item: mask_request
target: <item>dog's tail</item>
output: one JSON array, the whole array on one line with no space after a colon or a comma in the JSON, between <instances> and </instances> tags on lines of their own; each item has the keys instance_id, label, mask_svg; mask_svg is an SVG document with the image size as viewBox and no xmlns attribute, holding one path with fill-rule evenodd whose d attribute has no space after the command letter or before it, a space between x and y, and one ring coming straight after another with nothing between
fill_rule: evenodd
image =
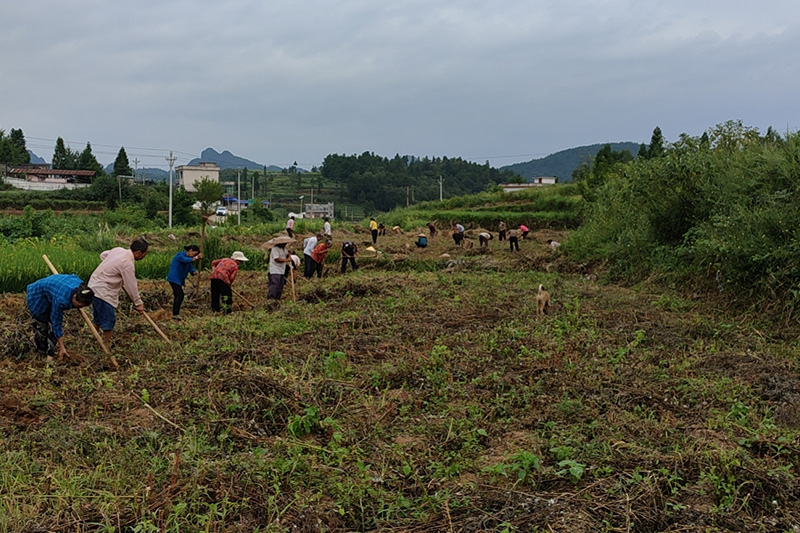
<instances>
[{"instance_id":1,"label":"dog's tail","mask_svg":"<svg viewBox=\"0 0 800 533\"><path fill-rule=\"evenodd\" d=\"M538 291L541 292L545 290L545 286L544 288L543 284L539 284Z\"/></svg>"}]
</instances>

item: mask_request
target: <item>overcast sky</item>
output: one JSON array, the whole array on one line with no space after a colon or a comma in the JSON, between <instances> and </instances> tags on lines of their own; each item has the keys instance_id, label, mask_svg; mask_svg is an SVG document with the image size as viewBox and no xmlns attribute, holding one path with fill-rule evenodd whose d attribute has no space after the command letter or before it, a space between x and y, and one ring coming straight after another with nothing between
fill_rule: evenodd
<instances>
[{"instance_id":1,"label":"overcast sky","mask_svg":"<svg viewBox=\"0 0 800 533\"><path fill-rule=\"evenodd\" d=\"M670 142L683 132L694 135L733 118L760 130L797 131L800 120L800 3L796 0L592 0L408 0L272 1L142 0L130 3L95 0L3 0L0 21L0 130L23 129L29 148L50 163L57 136L79 152L90 142L101 165L112 163L121 145L140 166L168 168L165 158L172 149L182 165L210 146L266 165L313 167L331 153L460 157L497 167L538 158L579 145L621 141L648 142L656 125Z\"/></svg>"}]
</instances>

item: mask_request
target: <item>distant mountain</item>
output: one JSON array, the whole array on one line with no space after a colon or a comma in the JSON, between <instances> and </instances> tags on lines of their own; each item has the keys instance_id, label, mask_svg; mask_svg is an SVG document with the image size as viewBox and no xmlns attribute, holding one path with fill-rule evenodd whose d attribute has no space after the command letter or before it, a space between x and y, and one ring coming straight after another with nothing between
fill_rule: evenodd
<instances>
[{"instance_id":1,"label":"distant mountain","mask_svg":"<svg viewBox=\"0 0 800 533\"><path fill-rule=\"evenodd\" d=\"M191 160L187 165L196 165L202 162L211 162L215 163L222 169L231 169L244 168L258 170L262 170L265 165L243 158L234 155L230 152L226 150L221 153L216 152L213 148L207 148L201 153L201 157ZM275 171L281 171L283 168L273 165L269 165L266 170Z\"/></svg>"},{"instance_id":2,"label":"distant mountain","mask_svg":"<svg viewBox=\"0 0 800 533\"><path fill-rule=\"evenodd\" d=\"M45 160L34 153L32 151L28 150L28 152L30 156L30 163L33 164L48 164Z\"/></svg>"},{"instance_id":3,"label":"distant mountain","mask_svg":"<svg viewBox=\"0 0 800 533\"><path fill-rule=\"evenodd\" d=\"M572 178L572 173L579 165L592 159L603 146L610 144L613 151L629 150L634 157L638 152L640 144L633 142L616 142L618 143L604 143L578 147L560 151L542 158L501 167L499 171L510 170L518 174L529 181L535 177L554 176L558 178L559 183L570 182Z\"/></svg>"},{"instance_id":4,"label":"distant mountain","mask_svg":"<svg viewBox=\"0 0 800 533\"><path fill-rule=\"evenodd\" d=\"M158 168L149 168L143 167L135 170L137 173L137 180L156 181L167 181L169 177L169 171ZM112 162L103 169L107 175L113 175L114 165Z\"/></svg>"}]
</instances>

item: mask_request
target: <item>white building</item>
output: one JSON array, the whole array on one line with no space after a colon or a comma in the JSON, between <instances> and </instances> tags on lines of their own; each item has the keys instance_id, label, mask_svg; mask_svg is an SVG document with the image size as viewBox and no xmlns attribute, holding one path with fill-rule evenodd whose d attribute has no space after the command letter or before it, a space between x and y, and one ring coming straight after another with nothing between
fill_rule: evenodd
<instances>
[{"instance_id":1,"label":"white building","mask_svg":"<svg viewBox=\"0 0 800 533\"><path fill-rule=\"evenodd\" d=\"M196 165L185 165L176 167L177 174L176 181L176 185L183 185L187 192L197 192L196 183L203 179L207 179L212 181L219 182L219 177L220 169L216 163L210 162L201 162Z\"/></svg>"},{"instance_id":2,"label":"white building","mask_svg":"<svg viewBox=\"0 0 800 533\"><path fill-rule=\"evenodd\" d=\"M304 218L325 218L334 219L334 203L318 204L309 203L305 205Z\"/></svg>"},{"instance_id":3,"label":"white building","mask_svg":"<svg viewBox=\"0 0 800 533\"><path fill-rule=\"evenodd\" d=\"M500 184L504 192L516 192L530 189L546 185L552 185L557 183L557 177L534 177L530 182L522 183L508 183Z\"/></svg>"}]
</instances>

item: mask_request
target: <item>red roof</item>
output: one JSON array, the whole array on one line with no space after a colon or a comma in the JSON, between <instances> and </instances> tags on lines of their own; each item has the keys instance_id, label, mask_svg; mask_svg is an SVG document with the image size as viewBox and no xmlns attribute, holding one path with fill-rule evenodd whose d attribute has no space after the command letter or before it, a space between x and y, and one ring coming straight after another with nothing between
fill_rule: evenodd
<instances>
[{"instance_id":1,"label":"red roof","mask_svg":"<svg viewBox=\"0 0 800 533\"><path fill-rule=\"evenodd\" d=\"M17 167L9 170L9 173L14 174L20 174L40 176L76 176L92 177L95 175L95 171L87 170L76 170L54 169L50 169L31 167Z\"/></svg>"}]
</instances>

